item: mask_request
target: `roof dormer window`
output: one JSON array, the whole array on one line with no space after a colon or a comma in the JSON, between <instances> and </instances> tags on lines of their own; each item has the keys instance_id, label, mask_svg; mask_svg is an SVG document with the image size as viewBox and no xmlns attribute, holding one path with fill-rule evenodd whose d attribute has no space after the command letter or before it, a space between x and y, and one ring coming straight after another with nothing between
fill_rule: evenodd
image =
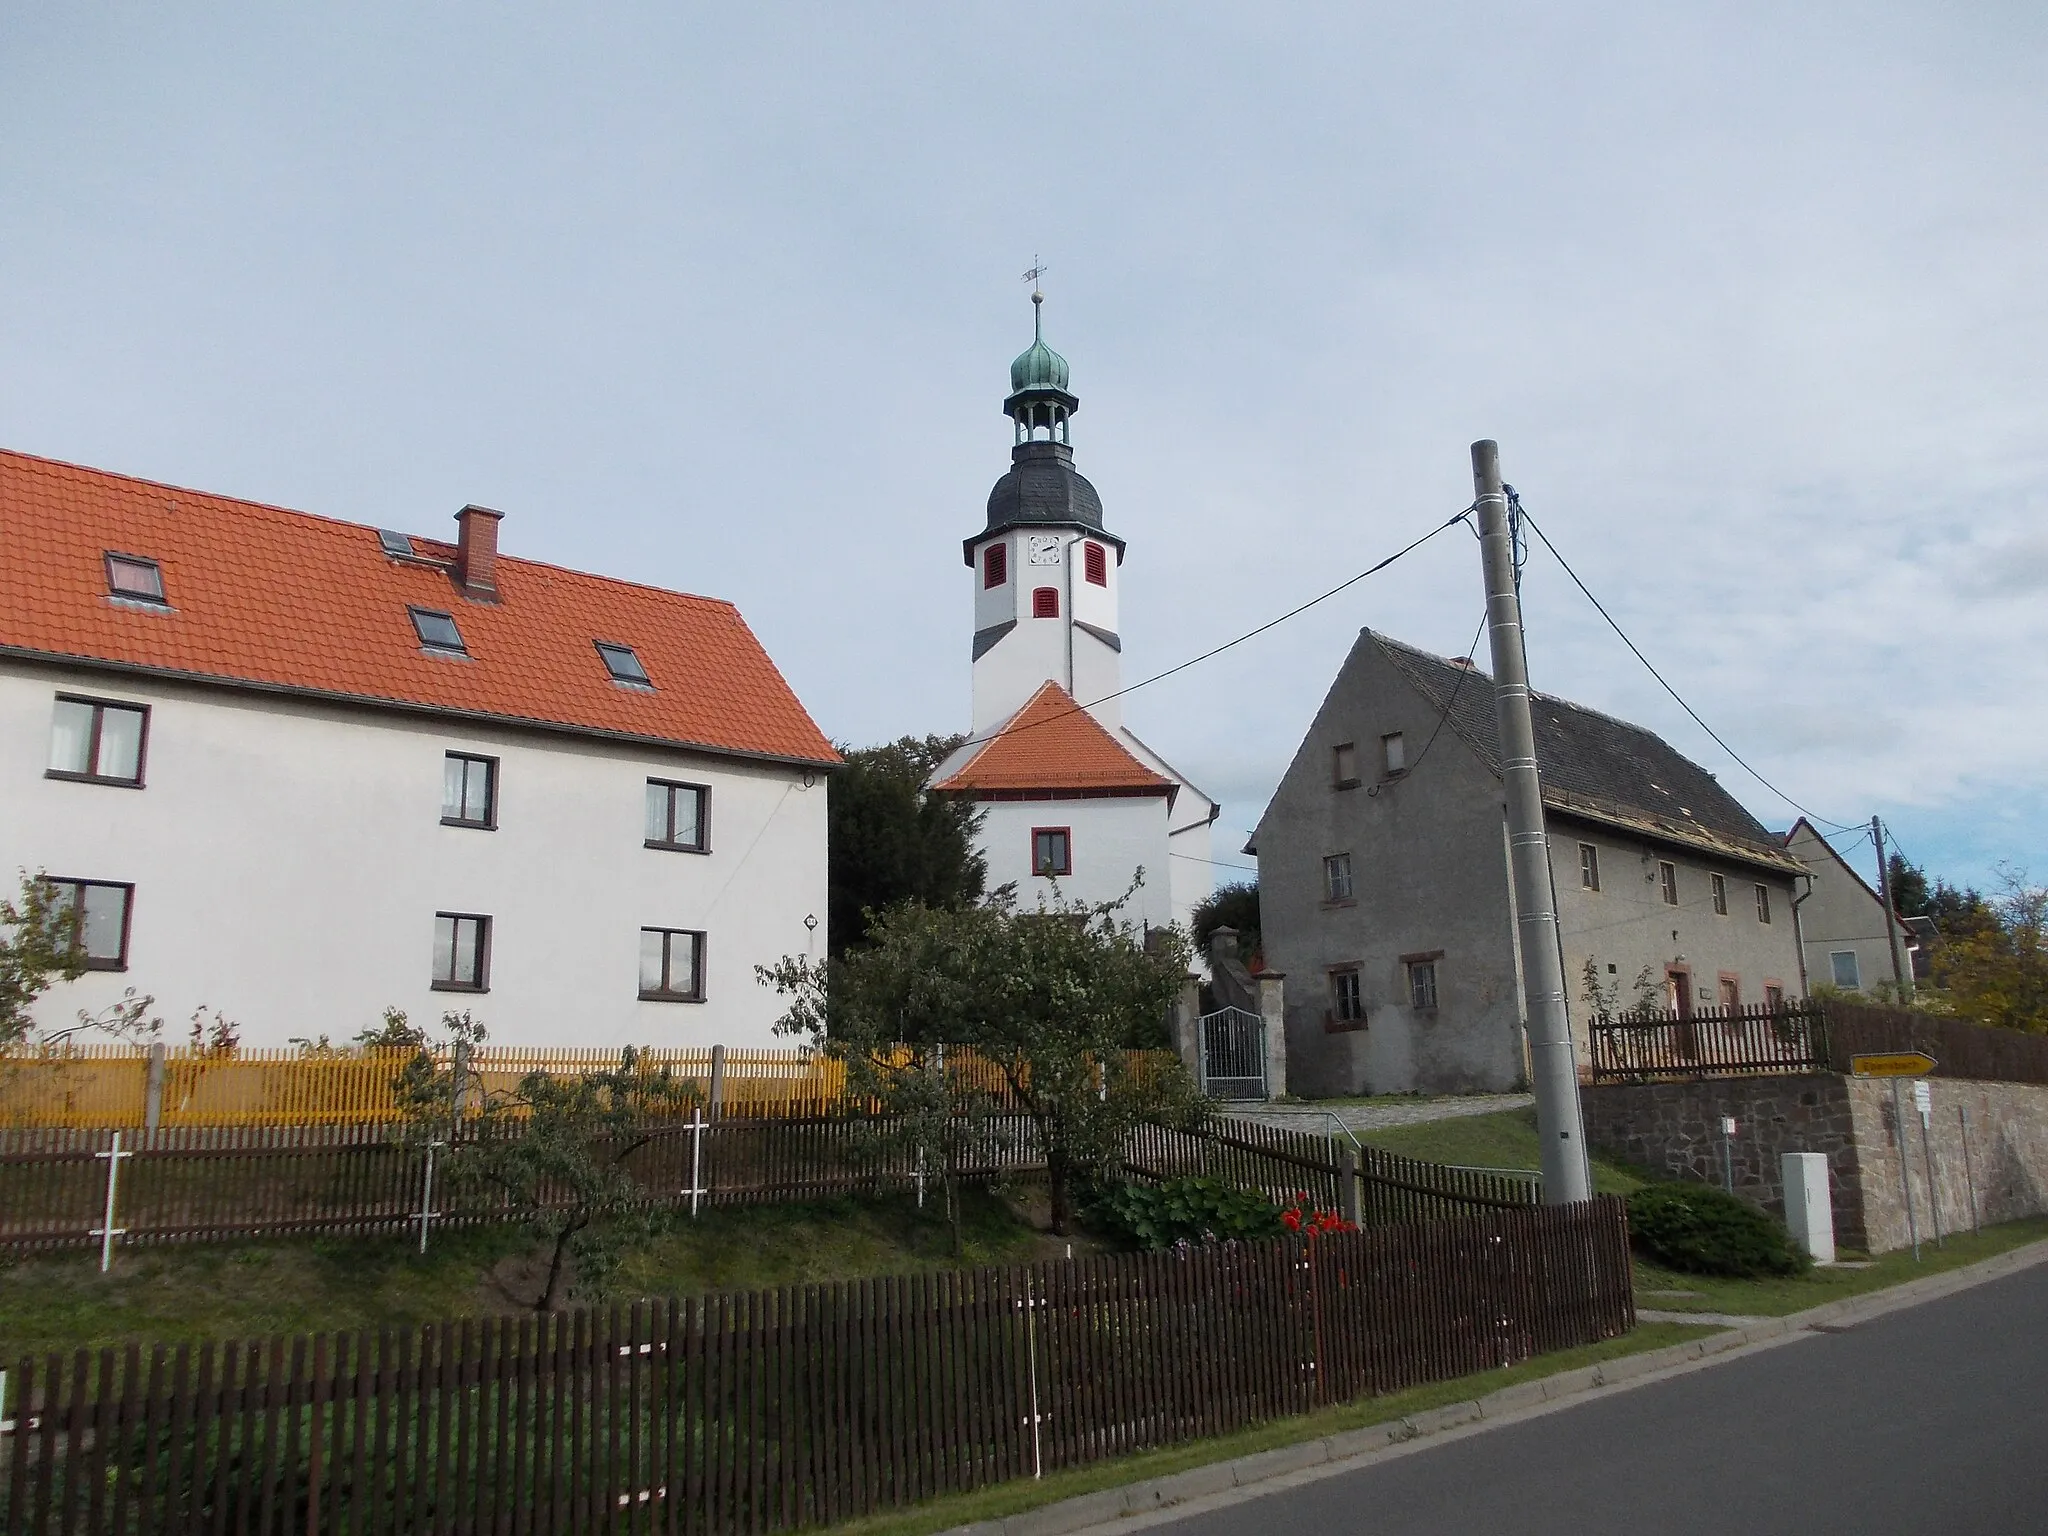
<instances>
[{"instance_id":1,"label":"roof dormer window","mask_svg":"<svg viewBox=\"0 0 2048 1536\"><path fill-rule=\"evenodd\" d=\"M112 552L107 552L105 556L109 594L114 597L146 603L165 604L166 599L161 569L157 561L150 558Z\"/></svg>"},{"instance_id":2,"label":"roof dormer window","mask_svg":"<svg viewBox=\"0 0 2048 1536\"><path fill-rule=\"evenodd\" d=\"M459 655L467 655L466 646L454 619L449 613L410 606L409 613L422 647L431 652Z\"/></svg>"},{"instance_id":3,"label":"roof dormer window","mask_svg":"<svg viewBox=\"0 0 2048 1536\"><path fill-rule=\"evenodd\" d=\"M594 644L613 682L641 689L652 689L651 680L632 647L595 640Z\"/></svg>"}]
</instances>

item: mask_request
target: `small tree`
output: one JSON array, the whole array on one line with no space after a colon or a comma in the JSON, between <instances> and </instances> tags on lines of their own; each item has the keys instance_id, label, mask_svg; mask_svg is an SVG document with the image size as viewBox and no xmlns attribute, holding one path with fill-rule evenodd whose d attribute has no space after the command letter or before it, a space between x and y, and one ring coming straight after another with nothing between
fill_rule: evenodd
<instances>
[{"instance_id":1,"label":"small tree","mask_svg":"<svg viewBox=\"0 0 2048 1536\"><path fill-rule=\"evenodd\" d=\"M9 1053L28 1042L36 1027L31 1011L36 1000L58 980L75 980L85 972L85 956L78 941L78 914L43 877L22 873L18 899L0 898L0 1054Z\"/></svg>"},{"instance_id":2,"label":"small tree","mask_svg":"<svg viewBox=\"0 0 2048 1536\"><path fill-rule=\"evenodd\" d=\"M1191 936L1196 954L1207 955L1211 936L1218 927L1231 927L1238 935L1239 952L1248 963L1263 952L1258 884L1255 880L1228 884L1218 888L1195 907L1190 915Z\"/></svg>"},{"instance_id":3,"label":"small tree","mask_svg":"<svg viewBox=\"0 0 2048 1536\"><path fill-rule=\"evenodd\" d=\"M1147 1117L1182 1122L1201 1113L1200 1095L1176 1060L1134 1069L1126 1051L1166 1044L1165 1023L1187 971L1187 942L1176 930L1149 946L1119 916L1125 901L1096 905L1059 901L1035 911L1020 911L1006 898L951 912L909 902L874 916L866 945L823 967L794 956L756 974L790 1002L778 1029L810 1038L821 1050L853 1063L886 1063L899 1044L921 1050L941 1045L966 1045L1000 1071L1010 1093L1033 1121L1047 1165L1053 1230L1066 1232L1079 1192L1114 1170L1130 1128ZM963 1096L955 1085L926 1112L950 1120ZM884 1083L910 1080L862 1065Z\"/></svg>"},{"instance_id":4,"label":"small tree","mask_svg":"<svg viewBox=\"0 0 2048 1536\"><path fill-rule=\"evenodd\" d=\"M970 799L929 793L924 786L933 771L966 738L927 736L862 749L842 748L846 766L833 776L829 806L829 907L831 951L836 955L866 940L868 914L910 900L934 908L959 908L979 902L984 892L987 866L973 844L981 813Z\"/></svg>"}]
</instances>

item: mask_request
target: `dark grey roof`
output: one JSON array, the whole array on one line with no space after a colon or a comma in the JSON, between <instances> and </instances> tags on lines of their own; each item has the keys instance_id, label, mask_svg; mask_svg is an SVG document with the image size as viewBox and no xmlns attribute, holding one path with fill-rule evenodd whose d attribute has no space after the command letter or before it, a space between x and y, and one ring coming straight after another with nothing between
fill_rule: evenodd
<instances>
[{"instance_id":1,"label":"dark grey roof","mask_svg":"<svg viewBox=\"0 0 2048 1536\"><path fill-rule=\"evenodd\" d=\"M1539 769L1546 803L1556 809L1742 854L1751 860L1789 869L1798 867L1780 842L1706 771L1648 730L1563 699L1532 691L1531 703ZM1448 710L1448 723L1498 775L1500 768L1492 680L1487 672L1413 648L1367 629L1364 633L1436 710Z\"/></svg>"},{"instance_id":2,"label":"dark grey roof","mask_svg":"<svg viewBox=\"0 0 2048 1536\"><path fill-rule=\"evenodd\" d=\"M987 529L992 530L1009 525L1073 524L1101 531L1104 522L1100 498L1092 484L1073 468L1071 448L1067 444L1038 441L1015 445L1012 466L996 483L989 496Z\"/></svg>"}]
</instances>

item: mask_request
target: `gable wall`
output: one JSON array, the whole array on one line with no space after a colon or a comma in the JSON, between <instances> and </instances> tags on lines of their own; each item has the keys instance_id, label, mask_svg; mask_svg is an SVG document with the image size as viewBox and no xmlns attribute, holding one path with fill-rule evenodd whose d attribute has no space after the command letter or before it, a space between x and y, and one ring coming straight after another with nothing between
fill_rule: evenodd
<instances>
[{"instance_id":1,"label":"gable wall","mask_svg":"<svg viewBox=\"0 0 2048 1536\"><path fill-rule=\"evenodd\" d=\"M1289 1087L1310 1096L1370 1092L1507 1090L1526 1079L1499 784L1448 726L1425 757L1400 780L1380 781L1379 738L1400 730L1413 764L1439 716L1363 638L1348 658L1259 825L1257 837L1265 959L1286 975ZM1331 967L1358 965L1369 1020L1364 1030L1329 1031ZM1402 955L1438 951L1439 1008L1428 1014L1410 1007ZM1345 850L1352 854L1355 898L1348 906L1324 901L1322 857ZM1343 740L1356 744L1361 785L1335 788L1332 749Z\"/></svg>"},{"instance_id":2,"label":"gable wall","mask_svg":"<svg viewBox=\"0 0 2048 1536\"><path fill-rule=\"evenodd\" d=\"M1832 956L1839 951L1855 954L1860 991L1868 993L1894 980L1883 902L1858 878L1842 866L1821 840L1803 824L1797 827L1788 849L1805 864L1811 876L1811 894L1800 907L1810 985L1835 985ZM1903 926L1895 924L1903 965L1908 938Z\"/></svg>"}]
</instances>

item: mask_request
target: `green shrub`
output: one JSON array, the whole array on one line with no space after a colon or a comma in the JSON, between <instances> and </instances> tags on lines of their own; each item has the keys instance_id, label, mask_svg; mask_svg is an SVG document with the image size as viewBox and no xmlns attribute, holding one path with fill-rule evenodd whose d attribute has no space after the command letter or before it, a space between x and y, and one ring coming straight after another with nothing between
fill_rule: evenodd
<instances>
[{"instance_id":1,"label":"green shrub","mask_svg":"<svg viewBox=\"0 0 2048 1536\"><path fill-rule=\"evenodd\" d=\"M1716 1188L1685 1184L1651 1184L1636 1191L1627 1199L1631 1239L1650 1259L1675 1270L1740 1278L1803 1273L1810 1265L1810 1257L1794 1243L1785 1227L1773 1216Z\"/></svg>"},{"instance_id":2,"label":"green shrub","mask_svg":"<svg viewBox=\"0 0 2048 1536\"><path fill-rule=\"evenodd\" d=\"M1115 1186L1099 1194L1089 1210L1090 1224L1105 1234L1142 1249L1162 1250L1182 1241L1197 1243L1279 1236L1282 1231L1279 1208L1260 1194L1209 1177L1175 1179L1159 1185L1127 1184Z\"/></svg>"}]
</instances>

